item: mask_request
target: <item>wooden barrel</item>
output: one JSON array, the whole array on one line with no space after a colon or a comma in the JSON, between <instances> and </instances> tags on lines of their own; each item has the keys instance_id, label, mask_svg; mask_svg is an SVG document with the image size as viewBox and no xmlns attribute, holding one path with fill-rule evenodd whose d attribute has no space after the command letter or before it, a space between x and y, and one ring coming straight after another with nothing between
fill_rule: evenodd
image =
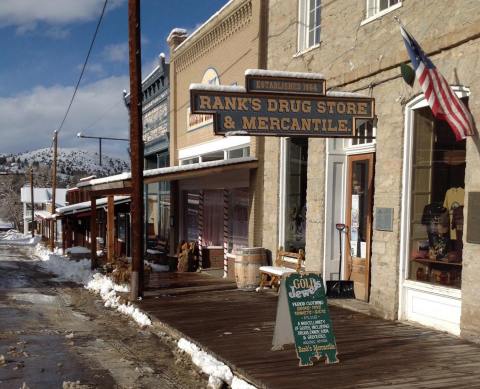
<instances>
[{"instance_id":1,"label":"wooden barrel","mask_svg":"<svg viewBox=\"0 0 480 389\"><path fill-rule=\"evenodd\" d=\"M260 275L259 268L267 264L266 257L266 252L264 248L258 247L246 248L237 249L235 261L235 278L237 287L242 289L249 288L256 288L260 282Z\"/></svg>"}]
</instances>

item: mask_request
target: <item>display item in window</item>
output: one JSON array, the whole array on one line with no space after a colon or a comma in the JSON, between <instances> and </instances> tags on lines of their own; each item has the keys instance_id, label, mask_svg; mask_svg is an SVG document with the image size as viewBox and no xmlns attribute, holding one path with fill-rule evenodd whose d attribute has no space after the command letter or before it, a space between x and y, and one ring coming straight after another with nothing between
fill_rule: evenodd
<instances>
[{"instance_id":1,"label":"display item in window","mask_svg":"<svg viewBox=\"0 0 480 389\"><path fill-rule=\"evenodd\" d=\"M452 225L453 219L453 213L455 209L461 206L464 207L464 199L465 193L464 188L460 187L453 187L448 189L445 195L444 203L443 205L449 212L450 221L450 225ZM450 239L454 240L458 238L457 237L456 231L452 226L450 229Z\"/></svg>"},{"instance_id":2,"label":"display item in window","mask_svg":"<svg viewBox=\"0 0 480 389\"><path fill-rule=\"evenodd\" d=\"M449 247L449 227L450 227L448 210L439 203L432 203L425 206L422 217L422 224L426 226L427 230L429 245L429 258L433 260L437 260L446 258Z\"/></svg>"}]
</instances>

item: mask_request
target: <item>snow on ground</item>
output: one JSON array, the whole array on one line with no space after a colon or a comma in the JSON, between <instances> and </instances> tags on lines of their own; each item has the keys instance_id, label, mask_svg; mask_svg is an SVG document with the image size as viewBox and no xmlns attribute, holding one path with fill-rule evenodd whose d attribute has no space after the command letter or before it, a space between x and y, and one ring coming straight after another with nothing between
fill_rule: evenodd
<instances>
[{"instance_id":1,"label":"snow on ground","mask_svg":"<svg viewBox=\"0 0 480 389\"><path fill-rule=\"evenodd\" d=\"M68 248L66 249L66 253L69 254L90 254L90 250L88 248L81 246L74 246L70 248Z\"/></svg>"},{"instance_id":2,"label":"snow on ground","mask_svg":"<svg viewBox=\"0 0 480 389\"><path fill-rule=\"evenodd\" d=\"M36 246L36 254L41 260L40 265L42 268L57 275L59 281L72 281L84 285L85 288L100 295L104 302L105 307L114 309L132 318L141 326L149 326L152 324L148 316L132 304L128 302L126 304L120 301L120 297L116 292L129 292L129 285L120 285L116 284L107 276L91 270L91 264L89 259L76 260L71 260L64 256L59 251L51 252L40 244Z\"/></svg>"},{"instance_id":3,"label":"snow on ground","mask_svg":"<svg viewBox=\"0 0 480 389\"><path fill-rule=\"evenodd\" d=\"M31 237L31 235L25 235L15 230L10 230L0 234L0 244L14 245L21 246L33 246L37 244L41 240L40 236Z\"/></svg>"},{"instance_id":4,"label":"snow on ground","mask_svg":"<svg viewBox=\"0 0 480 389\"><path fill-rule=\"evenodd\" d=\"M200 368L202 372L209 376L209 381L208 385L210 388L217 389L222 388L224 383L228 384L233 389L257 389L245 381L234 375L229 367L201 349L197 346L184 338L178 340L177 346L191 357L193 363Z\"/></svg>"}]
</instances>

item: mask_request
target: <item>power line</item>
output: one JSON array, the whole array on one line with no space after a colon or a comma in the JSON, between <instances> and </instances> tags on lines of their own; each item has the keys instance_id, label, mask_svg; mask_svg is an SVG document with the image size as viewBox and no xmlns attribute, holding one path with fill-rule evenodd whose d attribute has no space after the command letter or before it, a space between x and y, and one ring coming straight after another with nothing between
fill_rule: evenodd
<instances>
[{"instance_id":1,"label":"power line","mask_svg":"<svg viewBox=\"0 0 480 389\"><path fill-rule=\"evenodd\" d=\"M62 121L59 127L57 132L60 132L64 124L69 112L72 105L77 92L78 88L83 76L84 72L96 38L102 20L104 15L108 0L105 0L100 17L99 18L91 43L86 57L80 74L79 78L75 87L74 92Z\"/></svg>"}]
</instances>

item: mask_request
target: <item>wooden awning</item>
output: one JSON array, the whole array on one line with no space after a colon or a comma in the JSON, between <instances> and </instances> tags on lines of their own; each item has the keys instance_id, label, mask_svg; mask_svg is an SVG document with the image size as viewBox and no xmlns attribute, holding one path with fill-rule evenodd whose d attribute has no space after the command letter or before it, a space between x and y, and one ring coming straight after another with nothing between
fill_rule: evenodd
<instances>
[{"instance_id":1,"label":"wooden awning","mask_svg":"<svg viewBox=\"0 0 480 389\"><path fill-rule=\"evenodd\" d=\"M196 178L244 169L255 169L258 165L258 160L252 157L239 158L206 162L177 166L154 169L144 171L144 183L146 184L164 181L173 181ZM110 193L119 194L127 194L131 187L131 173L123 173L118 175L85 181L78 183L78 189L96 192L105 195Z\"/></svg>"}]
</instances>

